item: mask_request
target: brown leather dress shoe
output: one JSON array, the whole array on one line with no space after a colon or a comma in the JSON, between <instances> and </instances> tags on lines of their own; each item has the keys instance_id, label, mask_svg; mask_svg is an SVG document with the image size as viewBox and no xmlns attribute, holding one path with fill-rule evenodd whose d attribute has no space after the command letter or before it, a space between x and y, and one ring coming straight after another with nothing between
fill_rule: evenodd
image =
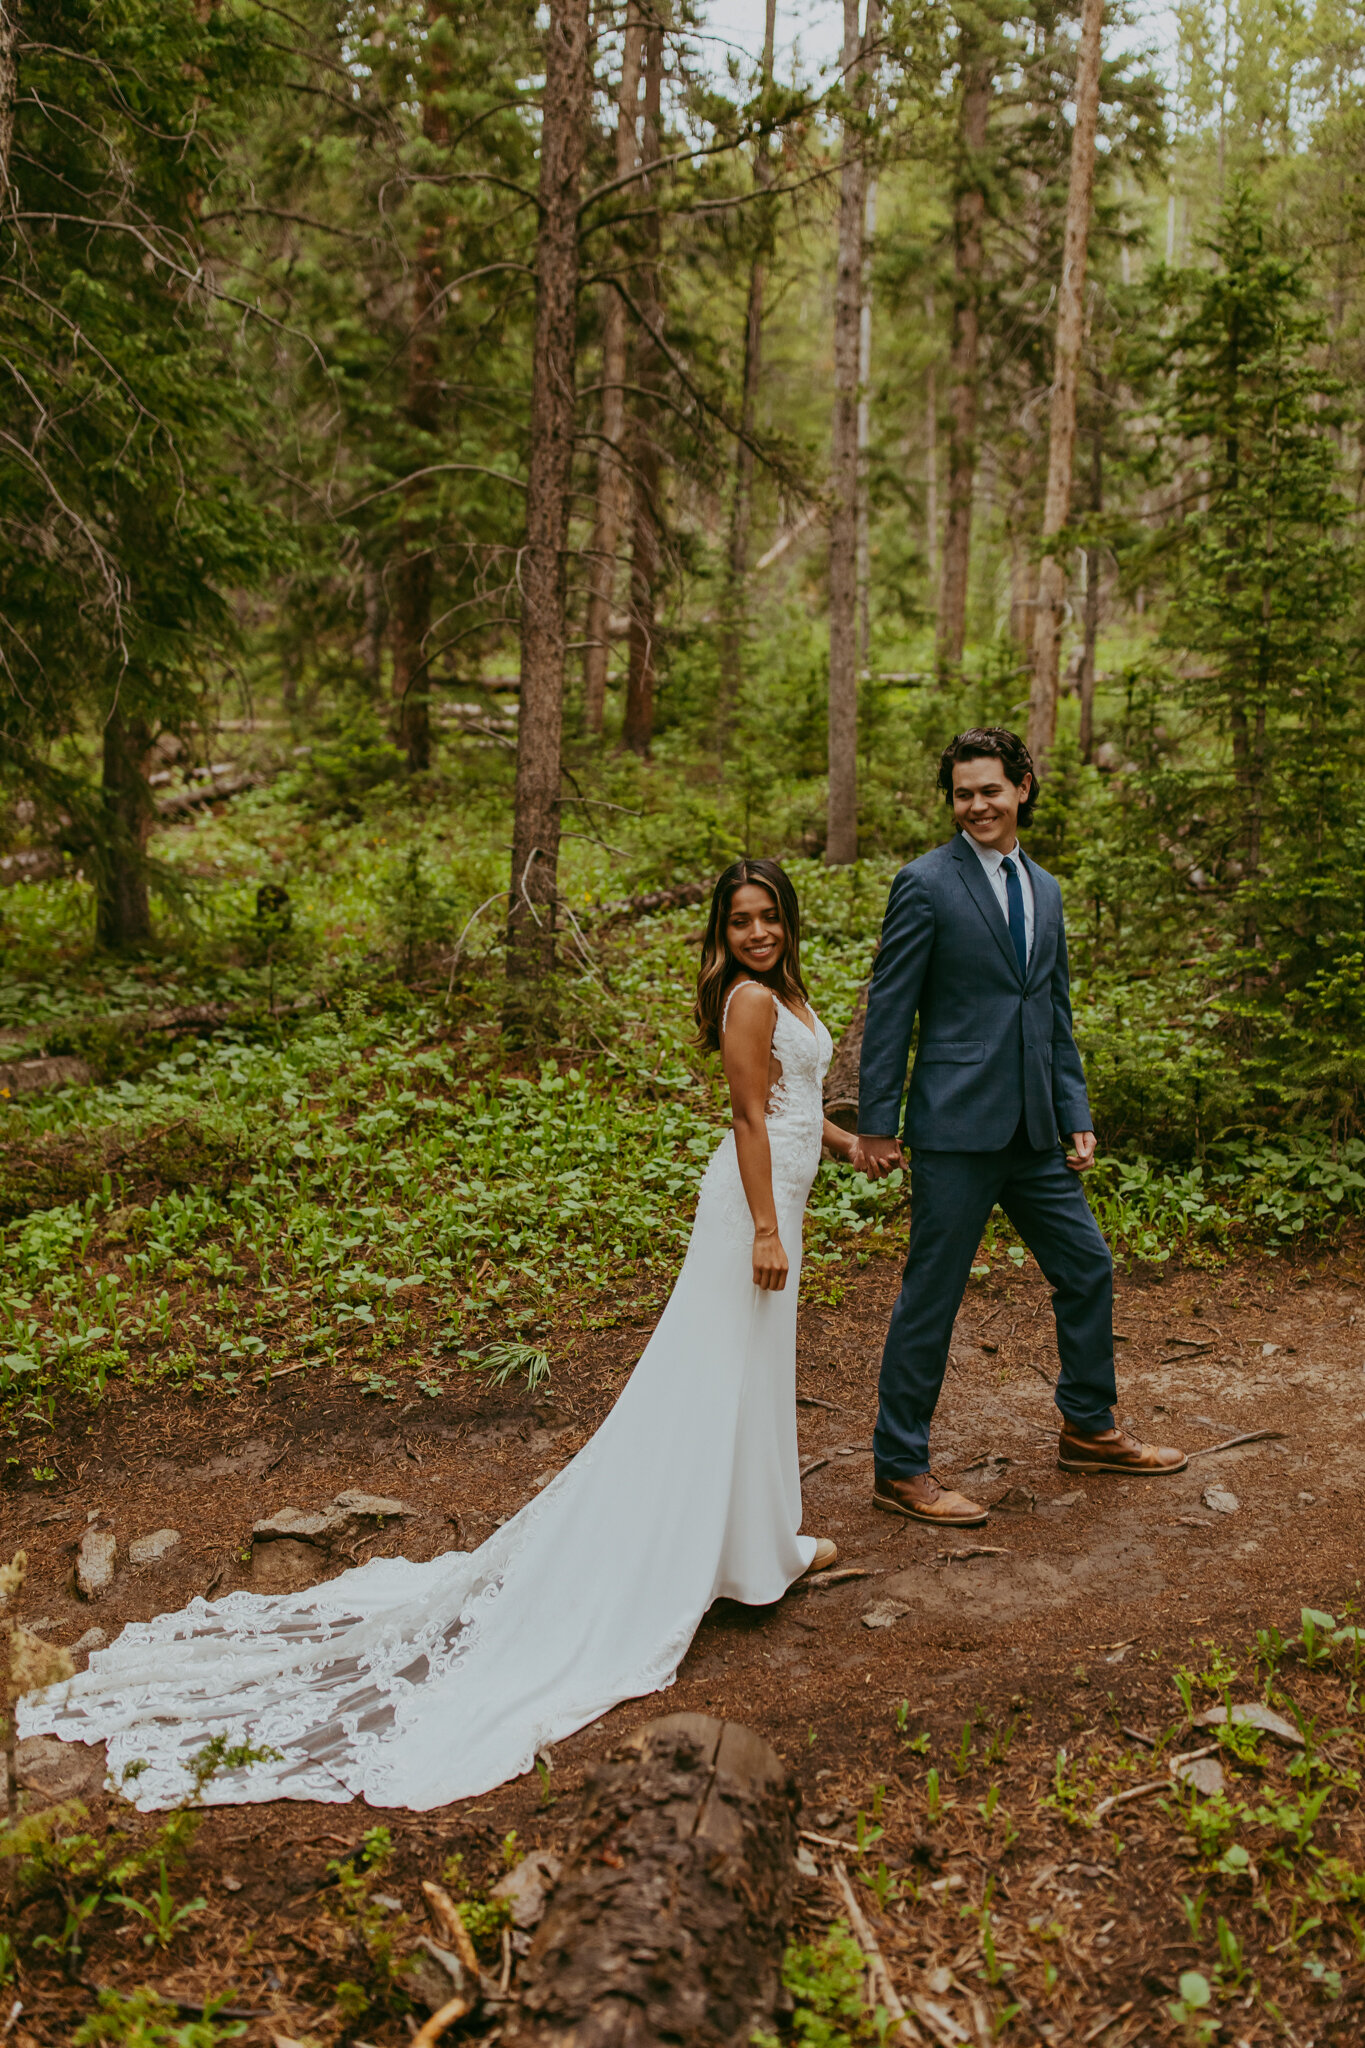
<instances>
[{"instance_id":1,"label":"brown leather dress shoe","mask_svg":"<svg viewBox=\"0 0 1365 2048\"><path fill-rule=\"evenodd\" d=\"M1064 1424L1059 1436L1058 1467L1071 1472L1114 1473L1132 1476L1165 1476L1185 1470L1188 1463L1187 1455L1178 1449L1145 1444L1117 1427L1093 1436L1080 1434L1071 1424Z\"/></svg>"},{"instance_id":2,"label":"brown leather dress shoe","mask_svg":"<svg viewBox=\"0 0 1365 2048\"><path fill-rule=\"evenodd\" d=\"M988 1511L985 1507L958 1493L942 1487L928 1472L901 1479L878 1477L874 1483L873 1503L876 1508L924 1522L944 1526L975 1526L986 1522Z\"/></svg>"}]
</instances>

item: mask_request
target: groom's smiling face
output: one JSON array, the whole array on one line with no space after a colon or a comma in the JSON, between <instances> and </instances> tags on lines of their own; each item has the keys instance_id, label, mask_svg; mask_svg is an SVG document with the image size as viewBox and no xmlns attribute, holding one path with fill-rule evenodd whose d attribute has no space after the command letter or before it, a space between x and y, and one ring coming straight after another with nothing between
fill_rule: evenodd
<instances>
[{"instance_id":1,"label":"groom's smiling face","mask_svg":"<svg viewBox=\"0 0 1365 2048\"><path fill-rule=\"evenodd\" d=\"M1008 854L1016 844L1018 811L1030 793L1032 781L1026 772L1018 788L1011 782L1001 762L993 757L976 757L956 763L953 769L953 807L956 823L979 845Z\"/></svg>"}]
</instances>

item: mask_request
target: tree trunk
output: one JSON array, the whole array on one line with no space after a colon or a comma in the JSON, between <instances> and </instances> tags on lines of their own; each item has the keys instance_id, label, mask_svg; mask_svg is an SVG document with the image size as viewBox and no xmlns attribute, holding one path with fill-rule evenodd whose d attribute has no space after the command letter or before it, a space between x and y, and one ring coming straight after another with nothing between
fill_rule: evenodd
<instances>
[{"instance_id":1,"label":"tree trunk","mask_svg":"<svg viewBox=\"0 0 1365 2048\"><path fill-rule=\"evenodd\" d=\"M649 1723L593 1773L570 1852L526 1961L526 1990L504 2036L508 2048L648 2048L686 2041L690 2048L747 2048L756 2028L771 2029L781 1987L781 1965L791 1913L797 1795L787 1769L766 1743L742 1726L695 1714L677 1714Z\"/></svg>"},{"instance_id":2,"label":"tree trunk","mask_svg":"<svg viewBox=\"0 0 1365 2048\"><path fill-rule=\"evenodd\" d=\"M356 649L370 690L377 696L381 680L383 643L388 622L386 596L382 569L378 563L365 562L362 577L363 625Z\"/></svg>"},{"instance_id":3,"label":"tree trunk","mask_svg":"<svg viewBox=\"0 0 1365 2048\"><path fill-rule=\"evenodd\" d=\"M1042 765L1055 737L1060 643L1065 614L1066 565L1045 544L1066 526L1069 516L1078 378L1084 323L1084 302L1100 91L1101 44L1104 0L1084 0L1076 80L1076 101L1061 277L1058 293L1053 385L1051 395L1049 460L1042 529L1043 547L1033 634L1033 673L1030 693L1027 742L1036 764Z\"/></svg>"},{"instance_id":4,"label":"tree trunk","mask_svg":"<svg viewBox=\"0 0 1365 2048\"><path fill-rule=\"evenodd\" d=\"M632 440L634 478L627 691L623 731L624 746L648 758L653 736L657 583L661 556L661 408L654 395L662 385L663 357L656 337L662 325L658 263L661 243L657 180L647 177L642 188L655 202L644 210L641 221L643 257L638 273L640 308L644 323L636 338L634 381L638 391ZM641 161L647 167L659 160L663 37L661 25L651 22L646 31Z\"/></svg>"},{"instance_id":5,"label":"tree trunk","mask_svg":"<svg viewBox=\"0 0 1365 2048\"><path fill-rule=\"evenodd\" d=\"M391 575L392 599L394 739L404 753L409 772L423 772L431 766L432 740L429 701L429 653L433 579L433 538L429 522L421 516L428 490L425 481L409 486L401 535L401 555ZM406 418L422 441L435 440L440 430L437 324L441 314L446 224L441 218L426 221L419 240L414 272ZM449 69L442 42L434 38L429 47L429 72L423 99L423 135L438 148L449 146L449 124L444 95ZM435 30L443 18L446 0L428 0L427 22Z\"/></svg>"},{"instance_id":6,"label":"tree trunk","mask_svg":"<svg viewBox=\"0 0 1365 2048\"><path fill-rule=\"evenodd\" d=\"M868 669L870 654L870 380L872 331L871 252L876 225L878 182L874 174L867 181L864 215L863 252L860 289L857 430L858 465L857 478L856 555L857 604L857 668L860 675Z\"/></svg>"},{"instance_id":7,"label":"tree trunk","mask_svg":"<svg viewBox=\"0 0 1365 2048\"><path fill-rule=\"evenodd\" d=\"M522 607L519 716L508 937L507 1022L515 1028L528 1021L537 985L553 966L566 630L564 584L575 409L576 309L579 262L577 216L589 105L589 0L552 0L547 36L541 143L526 537L521 560Z\"/></svg>"},{"instance_id":8,"label":"tree trunk","mask_svg":"<svg viewBox=\"0 0 1365 2048\"><path fill-rule=\"evenodd\" d=\"M426 642L430 627L433 575L432 555L429 543L414 536L408 542L416 551L397 564L392 574L393 598L391 613L393 660L394 740L404 753L409 772L423 772L431 765L431 743Z\"/></svg>"},{"instance_id":9,"label":"tree trunk","mask_svg":"<svg viewBox=\"0 0 1365 2048\"><path fill-rule=\"evenodd\" d=\"M948 415L947 507L944 532L936 656L941 672L961 664L965 643L976 452L980 327L980 303L985 201L982 158L986 140L994 76L994 59L963 29L960 58L962 84L954 209L954 277Z\"/></svg>"},{"instance_id":10,"label":"tree trunk","mask_svg":"<svg viewBox=\"0 0 1365 2048\"><path fill-rule=\"evenodd\" d=\"M737 444L727 557L726 595L720 646L719 701L717 711L717 757L722 774L731 721L742 683L742 652L755 459L751 443L756 424L761 371L762 320L767 266L771 256L774 223L769 203L759 201L755 246L751 261L746 320L741 421L742 435ZM764 88L772 83L775 38L776 0L766 0L765 35L761 77ZM772 165L766 138L756 153L754 172L756 186L766 191L772 183Z\"/></svg>"},{"instance_id":11,"label":"tree trunk","mask_svg":"<svg viewBox=\"0 0 1365 2048\"><path fill-rule=\"evenodd\" d=\"M1080 699L1080 750L1082 761L1088 765L1092 760L1094 749L1093 716L1097 641L1101 604L1102 550L1093 544L1085 551L1086 576L1083 650L1079 681ZM1091 502L1093 511L1099 513L1103 508L1103 445L1101 428L1097 425L1093 433L1091 453Z\"/></svg>"},{"instance_id":12,"label":"tree trunk","mask_svg":"<svg viewBox=\"0 0 1365 2048\"><path fill-rule=\"evenodd\" d=\"M829 655L827 863L846 864L857 858L857 552L859 360L867 183L864 138L846 124L842 149L834 327L834 400L831 475L834 502L830 520L829 563ZM844 0L843 64L855 105L866 106L870 50L876 31L880 0L867 0L866 32L859 37L858 0Z\"/></svg>"},{"instance_id":13,"label":"tree trunk","mask_svg":"<svg viewBox=\"0 0 1365 2048\"><path fill-rule=\"evenodd\" d=\"M611 620L616 578L616 552L630 488L624 460L627 318L625 302L613 286L606 287L602 357L601 445L598 456L596 510L590 564L584 664L584 718L588 731L602 734L611 646ZM616 175L627 176L636 166L639 150L636 128L645 29L637 5L629 7L624 29L616 147ZM614 260L624 261L618 246Z\"/></svg>"},{"instance_id":14,"label":"tree trunk","mask_svg":"<svg viewBox=\"0 0 1365 2048\"><path fill-rule=\"evenodd\" d=\"M146 944L152 936L145 854L154 810L146 777L153 739L145 718L127 714L116 701L103 731L102 796L104 827L96 862L96 937L99 945L112 951L124 951Z\"/></svg>"},{"instance_id":15,"label":"tree trunk","mask_svg":"<svg viewBox=\"0 0 1365 2048\"><path fill-rule=\"evenodd\" d=\"M926 581L931 592L936 588L939 572L938 535L937 387L935 362L931 357L926 368L924 425L925 451L924 468ZM934 295L931 289L925 300L926 331L932 339L935 327Z\"/></svg>"},{"instance_id":16,"label":"tree trunk","mask_svg":"<svg viewBox=\"0 0 1365 2048\"><path fill-rule=\"evenodd\" d=\"M18 87L18 66L17 47L22 0L0 0L0 214L10 212L15 204L10 182L10 165L13 139L14 109Z\"/></svg>"}]
</instances>

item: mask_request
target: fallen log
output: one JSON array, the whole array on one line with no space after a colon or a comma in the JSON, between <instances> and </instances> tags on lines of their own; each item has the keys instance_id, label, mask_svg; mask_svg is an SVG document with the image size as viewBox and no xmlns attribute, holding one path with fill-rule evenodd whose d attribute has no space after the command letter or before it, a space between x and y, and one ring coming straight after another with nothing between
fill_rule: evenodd
<instances>
[{"instance_id":1,"label":"fallen log","mask_svg":"<svg viewBox=\"0 0 1365 2048\"><path fill-rule=\"evenodd\" d=\"M858 1130L860 1063L868 996L868 983L860 989L853 1014L834 1052L823 1089L825 1115L840 1128L853 1133Z\"/></svg>"},{"instance_id":2,"label":"fallen log","mask_svg":"<svg viewBox=\"0 0 1365 2048\"><path fill-rule=\"evenodd\" d=\"M695 882L639 893L628 898L601 905L590 912L587 921L599 930L677 908L698 905L709 899L712 883Z\"/></svg>"},{"instance_id":3,"label":"fallen log","mask_svg":"<svg viewBox=\"0 0 1365 2048\"><path fill-rule=\"evenodd\" d=\"M594 1773L565 1867L529 1953L519 2011L503 2032L504 2048L647 2048L686 2041L690 2048L746 2048L755 2027L770 2026L778 2002L795 1870L795 1817L799 1798L787 1769L765 1742L740 1725L681 1713L648 1724Z\"/></svg>"}]
</instances>

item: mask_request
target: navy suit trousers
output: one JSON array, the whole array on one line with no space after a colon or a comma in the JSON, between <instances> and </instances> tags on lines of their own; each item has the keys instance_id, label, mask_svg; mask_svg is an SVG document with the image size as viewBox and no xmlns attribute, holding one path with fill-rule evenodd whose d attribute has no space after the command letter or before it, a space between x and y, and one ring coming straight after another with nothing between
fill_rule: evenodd
<instances>
[{"instance_id":1,"label":"navy suit trousers","mask_svg":"<svg viewBox=\"0 0 1365 2048\"><path fill-rule=\"evenodd\" d=\"M984 1152L913 1150L911 1236L902 1286L891 1317L880 1374L878 1419L873 1446L877 1475L903 1479L928 1470L930 1425L945 1374L953 1326L990 1211L998 1204L1022 1237L1052 1288L1061 1370L1055 1399L1064 1416L1087 1434L1111 1428L1116 1397L1112 1325L1112 1259L1089 1207L1079 1177L1067 1167L1061 1145L1033 1149L1022 1126L1003 1150Z\"/></svg>"}]
</instances>

